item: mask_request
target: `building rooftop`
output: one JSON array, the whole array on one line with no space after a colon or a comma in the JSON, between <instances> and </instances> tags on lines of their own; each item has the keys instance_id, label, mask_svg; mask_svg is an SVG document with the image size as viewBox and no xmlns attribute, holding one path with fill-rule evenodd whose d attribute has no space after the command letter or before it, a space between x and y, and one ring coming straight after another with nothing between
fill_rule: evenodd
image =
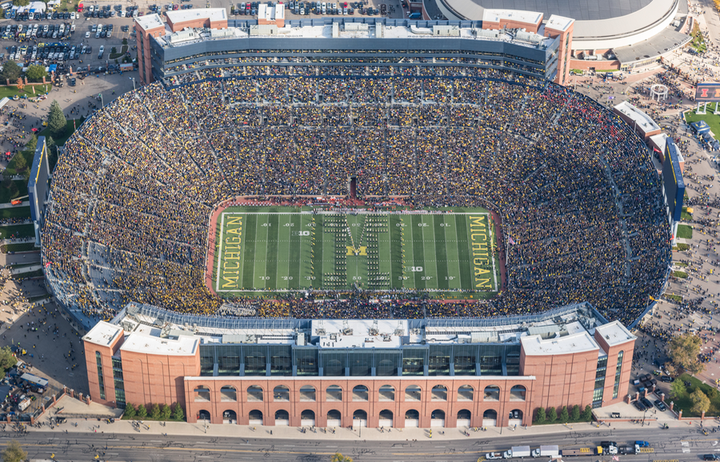
<instances>
[{"instance_id":1,"label":"building rooftop","mask_svg":"<svg viewBox=\"0 0 720 462\"><path fill-rule=\"evenodd\" d=\"M337 21L318 24L319 21L285 21L285 26L279 28L275 25L251 25L246 27L249 22L240 22L241 27L229 27L220 34L213 30L200 28L182 31L183 34L192 35L192 39L173 40L173 34L169 33L156 39L164 48L182 46L205 41L245 38L256 36L285 39L300 38L325 38L348 39L384 38L393 39L440 39L445 38L456 39L501 41L529 47L542 49L550 45L554 39L527 32L515 33L510 31L484 30L474 26L462 27L457 25L437 24L430 24L426 27L419 27L412 21L400 25L390 22L377 21L372 23L341 19Z\"/></svg>"},{"instance_id":2,"label":"building rooftop","mask_svg":"<svg viewBox=\"0 0 720 462\"><path fill-rule=\"evenodd\" d=\"M498 22L502 20L509 20L532 24L537 24L542 20L543 14L539 12L522 10L506 9L484 9L482 19L485 22Z\"/></svg>"},{"instance_id":3,"label":"building rooftop","mask_svg":"<svg viewBox=\"0 0 720 462\"><path fill-rule=\"evenodd\" d=\"M138 329L126 335L125 339L120 349L122 351L141 353L150 353L171 356L187 356L194 355L201 340L193 336L186 336L182 335L175 337L170 337L164 338L160 336L161 331L145 326L138 326Z\"/></svg>"},{"instance_id":4,"label":"building rooftop","mask_svg":"<svg viewBox=\"0 0 720 462\"><path fill-rule=\"evenodd\" d=\"M544 339L539 335L525 336L521 338L521 342L525 355L530 356L537 356L563 354L569 354L596 350L600 350L600 347L589 332L585 331L574 334L552 338Z\"/></svg>"},{"instance_id":5,"label":"building rooftop","mask_svg":"<svg viewBox=\"0 0 720 462\"><path fill-rule=\"evenodd\" d=\"M551 15L544 27L560 31L565 31L576 21L572 18L556 15Z\"/></svg>"},{"instance_id":6,"label":"building rooftop","mask_svg":"<svg viewBox=\"0 0 720 462\"><path fill-rule=\"evenodd\" d=\"M163 22L158 14L149 14L145 16L134 17L135 21L143 30L147 30L165 26L165 23Z\"/></svg>"},{"instance_id":7,"label":"building rooftop","mask_svg":"<svg viewBox=\"0 0 720 462\"><path fill-rule=\"evenodd\" d=\"M121 350L139 352L151 349L177 355L193 354L194 348L201 344L255 344L313 346L331 349L400 348L404 346L432 344L526 344L535 355L548 354L600 348L593 338L596 329L606 326L601 333L610 337L612 342L621 342L636 338L617 322L609 323L587 304L572 305L538 315L502 317L487 319L453 319L401 320L394 319L362 320L320 319L316 320L225 317L201 317L177 314L149 306L130 303L111 323L101 322L85 336L89 341L107 345L117 333L124 330L126 338Z\"/></svg>"},{"instance_id":8,"label":"building rooftop","mask_svg":"<svg viewBox=\"0 0 720 462\"><path fill-rule=\"evenodd\" d=\"M103 346L110 346L117 335L123 331L122 327L103 321L99 321L83 338L83 340L92 343Z\"/></svg>"},{"instance_id":9,"label":"building rooftop","mask_svg":"<svg viewBox=\"0 0 720 462\"><path fill-rule=\"evenodd\" d=\"M402 338L408 336L408 320L313 320L311 326L311 338L318 337L317 345L322 348L399 348L402 344Z\"/></svg>"},{"instance_id":10,"label":"building rooftop","mask_svg":"<svg viewBox=\"0 0 720 462\"><path fill-rule=\"evenodd\" d=\"M227 20L227 14L225 8L197 8L199 9L180 10L168 11L167 14L168 20L174 24L200 19L208 19L212 21L218 21Z\"/></svg>"},{"instance_id":11,"label":"building rooftop","mask_svg":"<svg viewBox=\"0 0 720 462\"><path fill-rule=\"evenodd\" d=\"M625 328L618 320L596 327L596 332L603 337L610 347L612 346L624 343L630 340L636 339L636 337Z\"/></svg>"},{"instance_id":12,"label":"building rooftop","mask_svg":"<svg viewBox=\"0 0 720 462\"><path fill-rule=\"evenodd\" d=\"M627 117L637 124L637 127L641 129L645 133L661 130L659 126L648 114L634 106L634 105L626 101L614 106L614 109Z\"/></svg>"}]
</instances>

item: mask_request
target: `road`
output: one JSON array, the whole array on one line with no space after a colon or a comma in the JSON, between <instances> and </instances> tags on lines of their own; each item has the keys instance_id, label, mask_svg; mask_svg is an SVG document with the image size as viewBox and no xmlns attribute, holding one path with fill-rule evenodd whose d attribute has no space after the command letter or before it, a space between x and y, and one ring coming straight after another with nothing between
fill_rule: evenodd
<instances>
[{"instance_id":1,"label":"road","mask_svg":"<svg viewBox=\"0 0 720 462\"><path fill-rule=\"evenodd\" d=\"M0 444L4 445L12 438L19 440L31 459L49 459L52 453L57 461L90 461L99 455L99 460L126 461L227 461L326 461L337 451L354 458L356 462L365 461L460 462L477 460L480 455L492 450L505 450L515 443L535 447L545 444L557 444L563 448L591 447L601 440L611 440L621 444L636 440L648 440L655 453L629 456L624 460L642 461L679 460L700 460L702 453L720 453L720 432L702 436L694 424L686 428L673 428L661 431L654 427L599 431L576 432L559 434L537 434L514 438L471 438L460 440L433 441L429 439L417 441L357 441L339 440L312 441L312 436L301 439L274 439L262 438L252 439L185 436L163 436L143 434L132 435L103 433L60 433L63 431L0 432ZM575 457L577 461L598 460L611 461L611 457Z\"/></svg>"}]
</instances>

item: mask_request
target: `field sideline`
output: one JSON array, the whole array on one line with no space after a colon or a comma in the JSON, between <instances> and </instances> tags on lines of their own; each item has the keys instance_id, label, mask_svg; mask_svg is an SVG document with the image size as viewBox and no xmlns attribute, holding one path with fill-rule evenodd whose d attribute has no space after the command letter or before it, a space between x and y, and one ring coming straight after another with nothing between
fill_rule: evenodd
<instances>
[{"instance_id":1,"label":"field sideline","mask_svg":"<svg viewBox=\"0 0 720 462\"><path fill-rule=\"evenodd\" d=\"M433 212L401 211L370 212L361 210L347 212L315 211L306 207L229 207L219 214L216 233L212 281L212 290L223 296L259 296L298 291L339 291L358 290L383 292L424 291L431 298L485 298L498 292L499 273L494 254L494 228L488 210L458 208Z\"/></svg>"}]
</instances>

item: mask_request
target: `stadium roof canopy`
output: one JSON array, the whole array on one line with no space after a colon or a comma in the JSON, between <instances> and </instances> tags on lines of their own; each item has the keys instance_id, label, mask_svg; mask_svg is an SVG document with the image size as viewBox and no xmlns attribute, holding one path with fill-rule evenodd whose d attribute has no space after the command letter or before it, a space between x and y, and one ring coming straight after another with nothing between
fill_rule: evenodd
<instances>
[{"instance_id":1,"label":"stadium roof canopy","mask_svg":"<svg viewBox=\"0 0 720 462\"><path fill-rule=\"evenodd\" d=\"M552 15L557 15L575 19L572 48L579 50L602 50L635 44L649 39L661 33L675 20L678 14L685 14L687 9L680 0L424 0L425 7L429 14L436 11L450 19L481 20L488 9L528 11L542 13L545 21Z\"/></svg>"}]
</instances>

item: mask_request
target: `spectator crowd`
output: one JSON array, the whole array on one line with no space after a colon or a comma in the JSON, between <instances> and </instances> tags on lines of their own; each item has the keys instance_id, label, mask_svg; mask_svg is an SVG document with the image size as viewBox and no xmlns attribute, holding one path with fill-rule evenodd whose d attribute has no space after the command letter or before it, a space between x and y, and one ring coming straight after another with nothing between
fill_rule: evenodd
<instances>
[{"instance_id":1,"label":"spectator crowd","mask_svg":"<svg viewBox=\"0 0 720 462\"><path fill-rule=\"evenodd\" d=\"M670 235L659 177L652 167L646 147L623 121L594 101L564 87L501 71L447 67L436 73L395 71L393 75L348 75L340 65L335 73L299 75L226 75L216 70L192 72L177 87L154 83L120 97L84 123L67 142L53 175L51 198L42 235L45 270L57 295L95 317L110 317L130 300L184 313L215 315L225 301L204 287L208 220L216 204L233 197L348 195L348 177L357 178L357 196L373 204L399 194L412 206L484 206L497 212L502 221L507 274L506 289L493 300L456 302L428 301L419 293L385 297L385 303L372 303L381 293L316 293L306 299L248 300L261 316L368 318L402 318L528 314L587 300L609 318L630 322L639 316L664 285L670 260ZM312 299L330 297L322 304Z\"/></svg>"}]
</instances>

